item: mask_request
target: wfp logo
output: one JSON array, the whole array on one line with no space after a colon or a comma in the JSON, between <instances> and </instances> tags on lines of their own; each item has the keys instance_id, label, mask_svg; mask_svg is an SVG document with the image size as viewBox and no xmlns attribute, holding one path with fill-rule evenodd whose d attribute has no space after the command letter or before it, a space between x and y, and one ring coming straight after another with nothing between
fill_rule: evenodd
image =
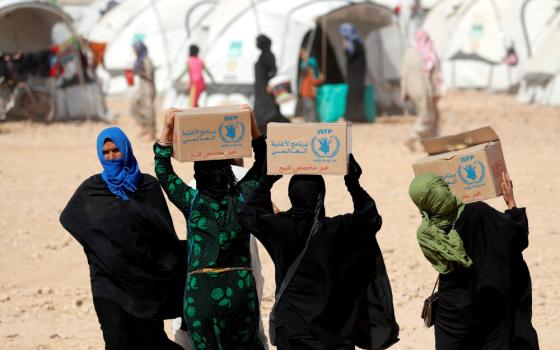
<instances>
[{"instance_id":1,"label":"wfp logo","mask_svg":"<svg viewBox=\"0 0 560 350\"><path fill-rule=\"evenodd\" d=\"M219 133L221 140L225 143L239 142L242 140L245 133L245 125L240 122L235 122L233 123L222 123L219 127Z\"/></svg>"},{"instance_id":2,"label":"wfp logo","mask_svg":"<svg viewBox=\"0 0 560 350\"><path fill-rule=\"evenodd\" d=\"M461 180L464 184L469 185L478 184L484 181L486 173L486 169L483 163L479 160L475 160L464 164L460 164L458 171L458 175Z\"/></svg>"},{"instance_id":3,"label":"wfp logo","mask_svg":"<svg viewBox=\"0 0 560 350\"><path fill-rule=\"evenodd\" d=\"M320 158L331 158L335 157L338 153L340 148L340 141L337 136L332 135L332 136L314 136L311 142L312 150L315 155Z\"/></svg>"}]
</instances>

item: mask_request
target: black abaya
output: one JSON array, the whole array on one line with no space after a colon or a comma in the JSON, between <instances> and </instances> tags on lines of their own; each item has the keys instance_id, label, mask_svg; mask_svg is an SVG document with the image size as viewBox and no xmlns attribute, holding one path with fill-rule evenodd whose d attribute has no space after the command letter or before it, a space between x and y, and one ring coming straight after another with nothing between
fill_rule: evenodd
<instances>
[{"instance_id":1,"label":"black abaya","mask_svg":"<svg viewBox=\"0 0 560 350\"><path fill-rule=\"evenodd\" d=\"M277 69L274 55L269 48L265 48L262 52L254 66L254 73L255 77L254 92L255 96L254 105L254 112L257 125L261 132L261 133L266 134L266 125L270 122L290 122L281 113L279 108L273 96L266 90L270 79L276 75Z\"/></svg>"},{"instance_id":2,"label":"black abaya","mask_svg":"<svg viewBox=\"0 0 560 350\"><path fill-rule=\"evenodd\" d=\"M127 192L129 200L125 201L111 193L100 175L91 176L76 191L61 215L60 220L65 229L83 246L90 266L92 293L94 298L105 298L117 304L126 312L138 318L147 320L179 317L182 313L182 297L186 275L186 257L182 246L174 231L170 214L158 182L152 176L144 174L134 193Z\"/></svg>"},{"instance_id":3,"label":"black abaya","mask_svg":"<svg viewBox=\"0 0 560 350\"><path fill-rule=\"evenodd\" d=\"M331 218L321 217L318 231L310 240L308 249L278 303L276 310L276 335L279 350L302 349L354 349L354 345L370 349L384 349L398 340L398 328L394 316L390 286L375 235L381 226L381 220L373 200L359 185L351 190L354 206L354 213ZM253 195L245 204L240 213L240 222L260 240L270 255L275 265L275 276L277 292L289 267L303 248L314 221L313 216L305 215L293 210L277 215L273 214L269 184L262 180Z\"/></svg>"},{"instance_id":4,"label":"black abaya","mask_svg":"<svg viewBox=\"0 0 560 350\"><path fill-rule=\"evenodd\" d=\"M183 350L182 346L168 339L164 329L164 323L160 320L146 320L140 319L126 312L116 303L108 299L102 298L94 298L93 302L102 331L105 344L105 350Z\"/></svg>"},{"instance_id":5,"label":"black abaya","mask_svg":"<svg viewBox=\"0 0 560 350\"><path fill-rule=\"evenodd\" d=\"M475 264L469 269L457 269L450 274L440 275L439 296L439 304L435 321L436 350L485 349L535 350L539 348L537 335L531 323L532 310L531 281L527 266L521 253L528 245L528 222L524 209L515 208L504 213L498 212L483 202L467 204L455 226L461 237L466 251Z\"/></svg>"},{"instance_id":6,"label":"black abaya","mask_svg":"<svg viewBox=\"0 0 560 350\"><path fill-rule=\"evenodd\" d=\"M364 99L365 89L364 82L366 70L366 59L364 45L358 40L354 40L353 43L354 49L352 53L346 51L347 67L347 81L348 89L346 103L345 119L354 122L367 122L368 120L365 111L365 104Z\"/></svg>"}]
</instances>

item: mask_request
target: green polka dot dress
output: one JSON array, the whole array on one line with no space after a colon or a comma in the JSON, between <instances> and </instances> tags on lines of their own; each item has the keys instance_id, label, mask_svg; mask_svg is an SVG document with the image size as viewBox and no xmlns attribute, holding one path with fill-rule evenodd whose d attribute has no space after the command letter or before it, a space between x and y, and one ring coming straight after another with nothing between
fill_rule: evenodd
<instances>
[{"instance_id":1,"label":"green polka dot dress","mask_svg":"<svg viewBox=\"0 0 560 350\"><path fill-rule=\"evenodd\" d=\"M256 187L262 166L259 156L264 160L264 145L258 151L255 144L262 139L256 139L254 144L256 163L238 185L238 195L229 195L218 201L202 195L182 181L174 172L170 160L172 148L154 145L156 176L170 199L183 213L187 220L188 271L184 297L184 317L195 349L261 349L257 334L259 315L258 299L253 275L249 269L251 265L249 240L251 235L238 223L237 216L244 199L248 197ZM200 272L200 269L215 269L217 268L235 268L224 272Z\"/></svg>"}]
</instances>

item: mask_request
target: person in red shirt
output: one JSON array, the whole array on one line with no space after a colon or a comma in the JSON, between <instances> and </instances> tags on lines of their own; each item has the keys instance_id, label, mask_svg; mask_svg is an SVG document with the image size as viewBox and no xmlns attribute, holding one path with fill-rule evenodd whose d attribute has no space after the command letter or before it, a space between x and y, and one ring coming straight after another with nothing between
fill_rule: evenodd
<instances>
[{"instance_id":1,"label":"person in red shirt","mask_svg":"<svg viewBox=\"0 0 560 350\"><path fill-rule=\"evenodd\" d=\"M187 89L189 95L190 107L199 107L198 101L202 93L206 88L206 86L202 72L206 72L210 78L212 82L215 82L210 72L206 67L203 61L198 57L199 49L198 45L191 45L189 48L189 56L186 67L177 80L180 80L188 71L189 75L189 83Z\"/></svg>"}]
</instances>

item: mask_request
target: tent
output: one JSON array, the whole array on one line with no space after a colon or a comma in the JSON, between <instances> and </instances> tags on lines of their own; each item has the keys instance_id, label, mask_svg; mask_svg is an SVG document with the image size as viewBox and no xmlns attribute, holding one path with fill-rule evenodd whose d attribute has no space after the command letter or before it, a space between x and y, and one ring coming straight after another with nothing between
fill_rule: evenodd
<instances>
[{"instance_id":1,"label":"tent","mask_svg":"<svg viewBox=\"0 0 560 350\"><path fill-rule=\"evenodd\" d=\"M560 11L560 7L557 7L554 17L549 21L549 25L546 32L538 43L534 50L534 54L525 65L518 95L518 101L525 103L535 103L560 106Z\"/></svg>"},{"instance_id":2,"label":"tent","mask_svg":"<svg viewBox=\"0 0 560 350\"><path fill-rule=\"evenodd\" d=\"M46 2L27 0L2 0L0 6L0 52L9 54L19 52L26 54L49 50L56 46L62 46L71 47L66 52L64 66L66 75L58 79L51 77L28 76L27 83L36 87L42 87L52 99L55 110L55 120L61 120L95 118L104 118L106 114L106 109L99 89L94 82L86 83L84 70L80 60L81 47L71 23L71 19L59 8Z\"/></svg>"},{"instance_id":3,"label":"tent","mask_svg":"<svg viewBox=\"0 0 560 350\"><path fill-rule=\"evenodd\" d=\"M167 89L173 80L185 66L188 48L189 35L209 13L218 0L124 0L103 16L97 24L85 35L89 41L107 43L104 59L104 65L99 75L103 77L103 90L110 94L122 93L130 90L123 75L123 69L132 67L135 57L132 47L132 43L135 36L143 37L149 52L149 56L153 61L156 68L156 86L159 91Z\"/></svg>"},{"instance_id":4,"label":"tent","mask_svg":"<svg viewBox=\"0 0 560 350\"><path fill-rule=\"evenodd\" d=\"M443 0L434 7L427 16L424 27L433 37L437 50L442 60L444 78L446 86L452 88L468 88L485 89L493 91L508 91L517 88L520 79L522 66L530 53L532 43L545 26L544 22L536 20L543 7L538 5L530 19L523 18L523 13L531 0L513 0L509 1L487 0ZM512 59L514 51L517 59ZM540 0L535 2L545 2L549 0Z\"/></svg>"},{"instance_id":5,"label":"tent","mask_svg":"<svg viewBox=\"0 0 560 350\"><path fill-rule=\"evenodd\" d=\"M220 1L211 15L203 23L199 38L192 38L201 44L203 59L217 82L208 86L209 99L212 100L212 94L225 95L235 93L239 102L252 96L254 77L253 66L260 53L255 45L255 39L258 34L262 33L270 37L273 43L272 50L276 57L279 76L285 76L290 80L292 88L297 85L299 52L305 38L313 37L316 43L310 46L320 48L315 54L323 66L336 67L336 72L327 71L327 82L339 82L345 76L345 64L338 25L344 21L356 23L365 43L368 56L368 75L365 81L375 84L377 102L388 107L398 105L398 87L400 76L400 66L405 46L398 22L391 8L374 1L326 0L322 1L310 0L285 1L279 0L247 0L229 1ZM288 114L294 114L292 107ZM329 45L333 50L326 50Z\"/></svg>"},{"instance_id":6,"label":"tent","mask_svg":"<svg viewBox=\"0 0 560 350\"><path fill-rule=\"evenodd\" d=\"M94 0L72 1L61 1L59 0L58 3L67 14L72 18L74 27L78 33L82 35L88 33L97 23L103 15L119 3L117 0Z\"/></svg>"}]
</instances>

